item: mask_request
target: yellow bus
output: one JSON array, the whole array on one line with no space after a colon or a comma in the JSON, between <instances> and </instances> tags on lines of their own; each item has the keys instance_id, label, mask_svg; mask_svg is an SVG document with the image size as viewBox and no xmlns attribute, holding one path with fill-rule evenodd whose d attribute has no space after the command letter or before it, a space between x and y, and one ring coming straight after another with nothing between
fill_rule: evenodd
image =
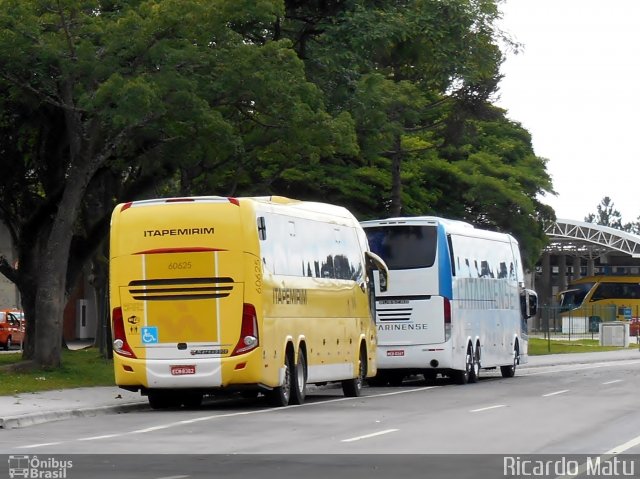
<instances>
[{"instance_id":1,"label":"yellow bus","mask_svg":"<svg viewBox=\"0 0 640 479\"><path fill-rule=\"evenodd\" d=\"M275 407L303 403L308 385L339 381L346 396L359 396L365 378L376 375L376 330L371 309L375 306L373 286L373 269L388 275L384 261L369 251L366 236L354 216L346 208L320 203L298 201L280 197L231 198L213 196L146 200L119 204L112 213L110 237L110 299L115 378L117 386L147 395L152 408L200 406L204 395L237 390L252 396L261 391Z\"/></svg>"},{"instance_id":2,"label":"yellow bus","mask_svg":"<svg viewBox=\"0 0 640 479\"><path fill-rule=\"evenodd\" d=\"M563 331L568 329L572 332L598 332L598 323L605 321L626 320L637 320L640 315L640 276L626 276L600 275L580 278L571 282L568 289L557 294L560 305L560 315L563 321Z\"/></svg>"}]
</instances>

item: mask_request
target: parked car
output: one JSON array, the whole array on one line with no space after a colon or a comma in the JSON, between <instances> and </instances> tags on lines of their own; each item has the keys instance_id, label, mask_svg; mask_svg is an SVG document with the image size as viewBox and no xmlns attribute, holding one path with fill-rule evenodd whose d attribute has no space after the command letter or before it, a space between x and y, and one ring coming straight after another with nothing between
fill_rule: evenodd
<instances>
[{"instance_id":1,"label":"parked car","mask_svg":"<svg viewBox=\"0 0 640 479\"><path fill-rule=\"evenodd\" d=\"M2 310L0 313L0 344L5 350L9 350L14 344L22 345L25 333L25 326L24 313L19 310Z\"/></svg>"}]
</instances>

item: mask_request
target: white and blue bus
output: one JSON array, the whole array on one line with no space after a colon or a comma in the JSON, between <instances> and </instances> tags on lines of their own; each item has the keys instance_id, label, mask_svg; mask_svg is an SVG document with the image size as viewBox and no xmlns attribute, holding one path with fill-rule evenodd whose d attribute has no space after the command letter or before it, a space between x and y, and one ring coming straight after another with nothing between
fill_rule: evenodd
<instances>
[{"instance_id":1,"label":"white and blue bus","mask_svg":"<svg viewBox=\"0 0 640 479\"><path fill-rule=\"evenodd\" d=\"M376 310L378 341L378 374L370 383L399 385L407 375L422 374L428 382L439 374L451 377L461 384L478 381L481 369L500 368L503 377L513 377L518 364L526 362L528 346L527 319L535 313L537 298L534 292L524 288L524 275L517 241L511 235L478 229L467 223L435 217L406 217L362 222L372 251L383 258L389 270L389 283L386 292L377 291Z\"/></svg>"}]
</instances>

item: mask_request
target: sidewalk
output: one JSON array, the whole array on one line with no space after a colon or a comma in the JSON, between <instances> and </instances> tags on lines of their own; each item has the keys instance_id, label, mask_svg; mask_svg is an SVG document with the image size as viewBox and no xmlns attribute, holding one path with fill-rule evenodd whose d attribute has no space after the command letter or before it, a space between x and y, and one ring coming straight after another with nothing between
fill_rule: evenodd
<instances>
[{"instance_id":1,"label":"sidewalk","mask_svg":"<svg viewBox=\"0 0 640 479\"><path fill-rule=\"evenodd\" d=\"M147 398L135 393L124 390L114 386L105 387L91 387L18 394L10 396L0 396L0 429L9 429L76 417L93 416L100 414L120 413L133 410L149 408Z\"/></svg>"},{"instance_id":2,"label":"sidewalk","mask_svg":"<svg viewBox=\"0 0 640 479\"><path fill-rule=\"evenodd\" d=\"M139 394L127 391L114 386L92 387L19 394L11 396L0 396L0 429L17 428L52 421L76 417L93 416L100 414L122 413L127 411L149 409L148 400ZM518 367L524 369L569 364L584 364L608 361L638 360L640 356L638 349L626 349L608 352L580 353L530 356L528 363Z\"/></svg>"}]
</instances>

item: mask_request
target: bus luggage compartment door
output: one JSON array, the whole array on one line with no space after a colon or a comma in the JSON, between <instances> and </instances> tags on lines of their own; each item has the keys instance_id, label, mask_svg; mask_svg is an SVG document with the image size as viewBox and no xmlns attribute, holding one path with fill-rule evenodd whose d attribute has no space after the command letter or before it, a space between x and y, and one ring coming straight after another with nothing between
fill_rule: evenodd
<instances>
[{"instance_id":1,"label":"bus luggage compartment door","mask_svg":"<svg viewBox=\"0 0 640 479\"><path fill-rule=\"evenodd\" d=\"M444 298L440 296L407 297L380 298L377 302L377 318L378 340L380 346L391 345L412 345L441 343L445 341L444 308Z\"/></svg>"}]
</instances>

